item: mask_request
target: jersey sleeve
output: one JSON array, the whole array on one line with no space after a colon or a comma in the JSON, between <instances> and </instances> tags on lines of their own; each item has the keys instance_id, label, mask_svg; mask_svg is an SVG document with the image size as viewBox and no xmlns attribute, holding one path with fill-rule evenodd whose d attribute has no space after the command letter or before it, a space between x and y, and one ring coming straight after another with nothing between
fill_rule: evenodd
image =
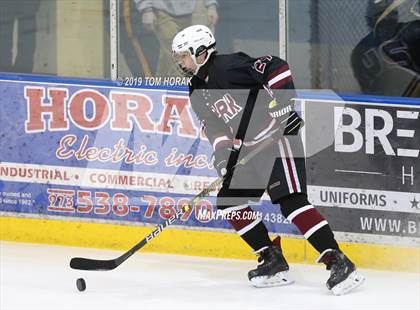
<instances>
[{"instance_id":1,"label":"jersey sleeve","mask_svg":"<svg viewBox=\"0 0 420 310\"><path fill-rule=\"evenodd\" d=\"M284 126L284 133L289 134L297 132L301 126L302 120L298 114L294 109L294 100L291 99L296 97L296 94L291 71L287 62L280 58L275 56L269 55L255 59L249 70L255 81L261 85L265 90L261 96L261 101L265 102L271 98L275 98L276 103L277 103L273 109L269 111L269 115L275 119L277 126Z\"/></svg>"},{"instance_id":2,"label":"jersey sleeve","mask_svg":"<svg viewBox=\"0 0 420 310\"><path fill-rule=\"evenodd\" d=\"M217 127L219 126L213 126L216 124L210 124L209 120L202 122L203 129L205 134L213 148L214 151L216 151L223 148L227 148L231 147L233 142L233 138L222 128Z\"/></svg>"},{"instance_id":3,"label":"jersey sleeve","mask_svg":"<svg viewBox=\"0 0 420 310\"><path fill-rule=\"evenodd\" d=\"M266 90L261 92L264 93L266 97L274 97L281 106L288 109L293 107L294 103L291 99L297 96L296 95L292 75L287 62L280 58L275 56L268 55L259 58L253 59L253 63L249 67L249 71L255 82L259 84L261 89L265 89Z\"/></svg>"},{"instance_id":4,"label":"jersey sleeve","mask_svg":"<svg viewBox=\"0 0 420 310\"><path fill-rule=\"evenodd\" d=\"M294 89L292 75L287 62L275 56L268 55L255 59L253 59L253 63L250 67L250 72L256 81L261 84L266 85L271 89Z\"/></svg>"}]
</instances>

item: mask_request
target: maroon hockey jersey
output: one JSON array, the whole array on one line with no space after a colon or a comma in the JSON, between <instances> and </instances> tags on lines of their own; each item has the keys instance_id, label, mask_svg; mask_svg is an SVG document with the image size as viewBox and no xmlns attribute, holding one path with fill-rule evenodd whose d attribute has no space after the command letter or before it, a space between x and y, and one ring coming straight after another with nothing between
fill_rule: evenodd
<instances>
[{"instance_id":1,"label":"maroon hockey jersey","mask_svg":"<svg viewBox=\"0 0 420 310\"><path fill-rule=\"evenodd\" d=\"M197 75L192 78L190 88L190 98L192 107L204 127L206 135L215 150L224 147L229 147L239 138L245 146L255 145L280 129L287 133L296 132L299 128L302 121L296 112L290 108L293 104L292 98L296 96L291 73L286 61L271 55L258 58L253 58L243 53L223 55L213 54L206 64L201 67ZM285 114L275 118L269 115L269 103L275 98L280 108L275 113ZM284 113L281 113L283 107Z\"/></svg>"}]
</instances>

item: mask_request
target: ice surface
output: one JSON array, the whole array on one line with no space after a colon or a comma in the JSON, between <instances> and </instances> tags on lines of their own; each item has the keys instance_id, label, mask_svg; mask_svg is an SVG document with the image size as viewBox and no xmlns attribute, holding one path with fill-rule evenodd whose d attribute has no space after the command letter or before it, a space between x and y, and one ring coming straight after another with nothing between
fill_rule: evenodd
<instances>
[{"instance_id":1,"label":"ice surface","mask_svg":"<svg viewBox=\"0 0 420 310\"><path fill-rule=\"evenodd\" d=\"M6 242L0 242L0 309L230 309L280 309L420 309L420 274L387 272L359 269L366 278L366 282L350 294L343 296L333 296L324 286L328 275L323 266L291 264L291 272L297 282L289 286L259 289L251 287L247 279L247 271L255 267L256 262L250 261L204 258L173 255L148 254L139 252L115 270L106 272L84 271L76 271L69 268L69 259L75 256L108 259L118 256L122 252L79 248ZM85 278L87 285L86 292L78 292L75 280L80 277Z\"/></svg>"}]
</instances>

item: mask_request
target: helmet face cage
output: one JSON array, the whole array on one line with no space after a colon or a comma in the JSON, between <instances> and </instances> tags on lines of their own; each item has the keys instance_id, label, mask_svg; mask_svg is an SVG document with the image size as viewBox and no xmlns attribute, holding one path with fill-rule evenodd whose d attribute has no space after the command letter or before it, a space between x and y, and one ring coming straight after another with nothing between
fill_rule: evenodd
<instances>
[{"instance_id":1,"label":"helmet face cage","mask_svg":"<svg viewBox=\"0 0 420 310\"><path fill-rule=\"evenodd\" d=\"M194 71L191 69L183 67L180 63L180 59L187 56L191 56L193 59L193 61L195 61L194 57L191 55L189 51L177 52L172 51L172 58L178 72L182 75L187 77L191 77L194 75Z\"/></svg>"}]
</instances>

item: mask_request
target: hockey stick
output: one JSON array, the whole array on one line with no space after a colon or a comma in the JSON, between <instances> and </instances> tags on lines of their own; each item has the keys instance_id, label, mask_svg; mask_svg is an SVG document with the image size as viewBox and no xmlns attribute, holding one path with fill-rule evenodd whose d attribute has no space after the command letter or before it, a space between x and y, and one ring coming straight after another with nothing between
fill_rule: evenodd
<instances>
[{"instance_id":1,"label":"hockey stick","mask_svg":"<svg viewBox=\"0 0 420 310\"><path fill-rule=\"evenodd\" d=\"M71 259L70 266L72 269L106 271L115 269L117 267L130 257L136 252L161 233L163 229L172 224L176 220L178 219L195 204L202 198L207 196L211 192L216 189L219 185L223 183L224 177L220 177L214 181L206 188L199 193L187 204L176 210L175 214L168 219L162 224L158 225L152 232L135 245L129 250L117 258L108 260L100 260L76 257ZM261 142L260 145L240 160L233 168L239 165L244 165L252 158L269 145L274 140L272 137L268 137L265 141Z\"/></svg>"}]
</instances>

